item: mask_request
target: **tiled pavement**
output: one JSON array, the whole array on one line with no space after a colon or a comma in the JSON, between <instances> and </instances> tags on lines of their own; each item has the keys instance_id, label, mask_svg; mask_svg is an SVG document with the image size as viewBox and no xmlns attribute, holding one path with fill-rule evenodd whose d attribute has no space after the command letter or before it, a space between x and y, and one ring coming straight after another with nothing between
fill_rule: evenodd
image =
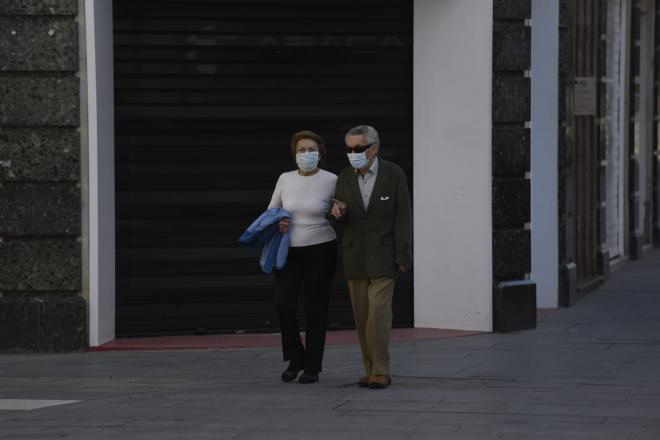
<instances>
[{"instance_id":1,"label":"tiled pavement","mask_svg":"<svg viewBox=\"0 0 660 440\"><path fill-rule=\"evenodd\" d=\"M612 274L611 280L573 307L549 314L536 330L509 334L488 334L458 338L396 342L392 348L394 384L386 390L365 390L354 385L360 374L359 349L354 345L329 345L321 382L312 385L282 384L277 379L283 366L278 347L215 350L103 352L61 355L0 355L0 409L4 399L68 400L79 401L31 410L0 410L0 439L383 439L535 439L660 440L660 251L651 251L639 262L631 262Z\"/></svg>"}]
</instances>

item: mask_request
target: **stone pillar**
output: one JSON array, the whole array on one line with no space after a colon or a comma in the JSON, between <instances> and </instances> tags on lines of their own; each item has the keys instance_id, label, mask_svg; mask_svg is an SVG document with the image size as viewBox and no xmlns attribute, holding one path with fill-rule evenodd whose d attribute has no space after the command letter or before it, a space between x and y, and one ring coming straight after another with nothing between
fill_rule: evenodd
<instances>
[{"instance_id":1,"label":"stone pillar","mask_svg":"<svg viewBox=\"0 0 660 440\"><path fill-rule=\"evenodd\" d=\"M492 121L492 175L493 193L492 197L493 229L493 325L494 331L511 331L536 327L536 285L528 278L531 271L530 194L530 144L529 123L531 119L531 90L529 72L531 65L531 31L528 23L531 18L531 0L494 0L492 104L493 108Z\"/></svg>"},{"instance_id":2,"label":"stone pillar","mask_svg":"<svg viewBox=\"0 0 660 440\"><path fill-rule=\"evenodd\" d=\"M653 175L654 193L653 200L654 204L652 217L653 221L653 229L652 234L654 247L660 247L660 0L655 0L654 21L655 21L654 28L654 85L654 130L653 145L654 145L653 168Z\"/></svg>"},{"instance_id":3,"label":"stone pillar","mask_svg":"<svg viewBox=\"0 0 660 440\"><path fill-rule=\"evenodd\" d=\"M86 304L81 295L81 206L80 183L79 83L77 4L76 0L3 0L0 4L0 146L0 352L81 351L86 345Z\"/></svg>"},{"instance_id":4,"label":"stone pillar","mask_svg":"<svg viewBox=\"0 0 660 440\"><path fill-rule=\"evenodd\" d=\"M629 132L628 158L629 162L628 173L628 193L629 203L628 207L629 243L629 255L632 260L641 259L644 237L641 229L643 220L640 216L640 203L644 203L640 199L640 124L640 89L639 81L641 61L640 57L641 33L641 9L640 0L631 0L630 37L629 42L630 46L629 85L630 96L629 101Z\"/></svg>"},{"instance_id":5,"label":"stone pillar","mask_svg":"<svg viewBox=\"0 0 660 440\"><path fill-rule=\"evenodd\" d=\"M599 14L598 24L600 39L598 45L598 65L597 69L598 109L599 122L598 127L598 155L599 163L597 167L598 180L597 201L597 235L598 239L597 254L597 267L598 273L606 282L609 278L610 270L610 255L607 246L607 167L607 146L606 142L607 126L604 122L607 117L606 99L607 89L607 61L606 57L607 51L607 32L608 0L599 0L598 4Z\"/></svg>"},{"instance_id":6,"label":"stone pillar","mask_svg":"<svg viewBox=\"0 0 660 440\"><path fill-rule=\"evenodd\" d=\"M572 69L572 38L569 20L569 0L559 0L559 74L558 97L559 130L558 139L558 180L559 264L559 306L569 306L575 303L577 295L577 267L575 263L575 238L574 183L572 144L574 135L569 118L569 104L573 99L573 81L570 73Z\"/></svg>"}]
</instances>

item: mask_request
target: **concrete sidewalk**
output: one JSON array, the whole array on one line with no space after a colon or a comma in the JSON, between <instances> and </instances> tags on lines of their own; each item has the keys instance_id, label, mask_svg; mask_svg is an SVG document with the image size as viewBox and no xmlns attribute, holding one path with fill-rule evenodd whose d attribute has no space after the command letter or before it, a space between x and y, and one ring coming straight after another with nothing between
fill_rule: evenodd
<instances>
[{"instance_id":1,"label":"concrete sidewalk","mask_svg":"<svg viewBox=\"0 0 660 440\"><path fill-rule=\"evenodd\" d=\"M403 439L643 439L660 440L660 251L651 251L640 262L630 263L613 273L610 281L572 308L559 310L546 317L537 330L510 334L490 334L451 339L398 342L392 345L394 384L386 390L359 389L354 383L361 374L358 346L337 345L328 347L321 382L312 385L280 384L278 375L284 367L278 347L223 350L124 352L104 352L64 355L0 356L0 408L15 408L0 410L0 439Z\"/></svg>"}]
</instances>

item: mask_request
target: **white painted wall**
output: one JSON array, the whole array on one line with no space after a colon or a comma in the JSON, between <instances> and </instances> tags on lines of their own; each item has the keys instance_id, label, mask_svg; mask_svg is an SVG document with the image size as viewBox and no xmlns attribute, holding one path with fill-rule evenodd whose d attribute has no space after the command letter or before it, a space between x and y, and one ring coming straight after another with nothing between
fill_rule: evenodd
<instances>
[{"instance_id":1,"label":"white painted wall","mask_svg":"<svg viewBox=\"0 0 660 440\"><path fill-rule=\"evenodd\" d=\"M492 225L491 202L491 127L492 49L493 13L491 1L475 0L414 0L414 177L415 327L492 331Z\"/></svg>"},{"instance_id":2,"label":"white painted wall","mask_svg":"<svg viewBox=\"0 0 660 440\"><path fill-rule=\"evenodd\" d=\"M531 278L536 284L537 308L554 308L558 306L558 171L556 166L558 158L558 65L559 11L558 0L532 0L531 108L531 232L532 269Z\"/></svg>"},{"instance_id":3,"label":"white painted wall","mask_svg":"<svg viewBox=\"0 0 660 440\"><path fill-rule=\"evenodd\" d=\"M87 209L89 266L88 264L89 332L89 346L97 346L115 338L115 222L114 199L114 107L112 2L105 0L85 0L84 6L85 12L86 77L84 79L87 85L87 145L88 151L87 158L88 192Z\"/></svg>"}]
</instances>

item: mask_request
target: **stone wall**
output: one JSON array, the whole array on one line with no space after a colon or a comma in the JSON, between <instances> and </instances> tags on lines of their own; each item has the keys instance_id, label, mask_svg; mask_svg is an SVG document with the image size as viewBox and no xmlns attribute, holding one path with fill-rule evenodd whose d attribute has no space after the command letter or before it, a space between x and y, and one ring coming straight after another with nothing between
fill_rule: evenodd
<instances>
[{"instance_id":1,"label":"stone wall","mask_svg":"<svg viewBox=\"0 0 660 440\"><path fill-rule=\"evenodd\" d=\"M21 352L82 350L86 345L86 304L81 295L81 251L80 126L77 0L3 0L0 4L0 135L0 351Z\"/></svg>"},{"instance_id":2,"label":"stone wall","mask_svg":"<svg viewBox=\"0 0 660 440\"><path fill-rule=\"evenodd\" d=\"M559 262L559 305L568 306L575 302L577 293L577 268L575 262L575 231L573 202L574 198L573 151L573 132L570 119L570 103L573 99L572 57L572 36L570 23L569 0L559 0L559 41L558 118L559 123L558 146L558 214L559 250L558 254Z\"/></svg>"},{"instance_id":3,"label":"stone wall","mask_svg":"<svg viewBox=\"0 0 660 440\"><path fill-rule=\"evenodd\" d=\"M653 230L652 234L654 247L660 247L660 0L655 0L654 45L655 50L654 67L654 76L655 80L654 95L654 122L655 120L653 143L654 141L653 174L654 191Z\"/></svg>"},{"instance_id":4,"label":"stone wall","mask_svg":"<svg viewBox=\"0 0 660 440\"><path fill-rule=\"evenodd\" d=\"M640 219L640 172L641 161L640 152L641 145L640 132L640 102L639 98L640 86L639 82L641 62L640 54L641 34L641 9L640 0L632 0L631 5L630 32L629 39L630 43L629 66L629 106L628 149L627 154L629 163L628 170L629 175L628 182L628 241L629 257L634 260L641 259L644 239L641 227L643 219Z\"/></svg>"},{"instance_id":5,"label":"stone wall","mask_svg":"<svg viewBox=\"0 0 660 440\"><path fill-rule=\"evenodd\" d=\"M492 160L493 166L493 269L494 283L493 310L495 331L510 331L534 327L536 323L536 299L535 284L527 279L531 270L531 232L528 227L531 215L530 182L527 174L530 170L530 133L527 124L531 118L531 83L527 73L531 67L531 30L527 22L531 17L531 0L494 0L493 55L493 87L492 94L493 116Z\"/></svg>"}]
</instances>

